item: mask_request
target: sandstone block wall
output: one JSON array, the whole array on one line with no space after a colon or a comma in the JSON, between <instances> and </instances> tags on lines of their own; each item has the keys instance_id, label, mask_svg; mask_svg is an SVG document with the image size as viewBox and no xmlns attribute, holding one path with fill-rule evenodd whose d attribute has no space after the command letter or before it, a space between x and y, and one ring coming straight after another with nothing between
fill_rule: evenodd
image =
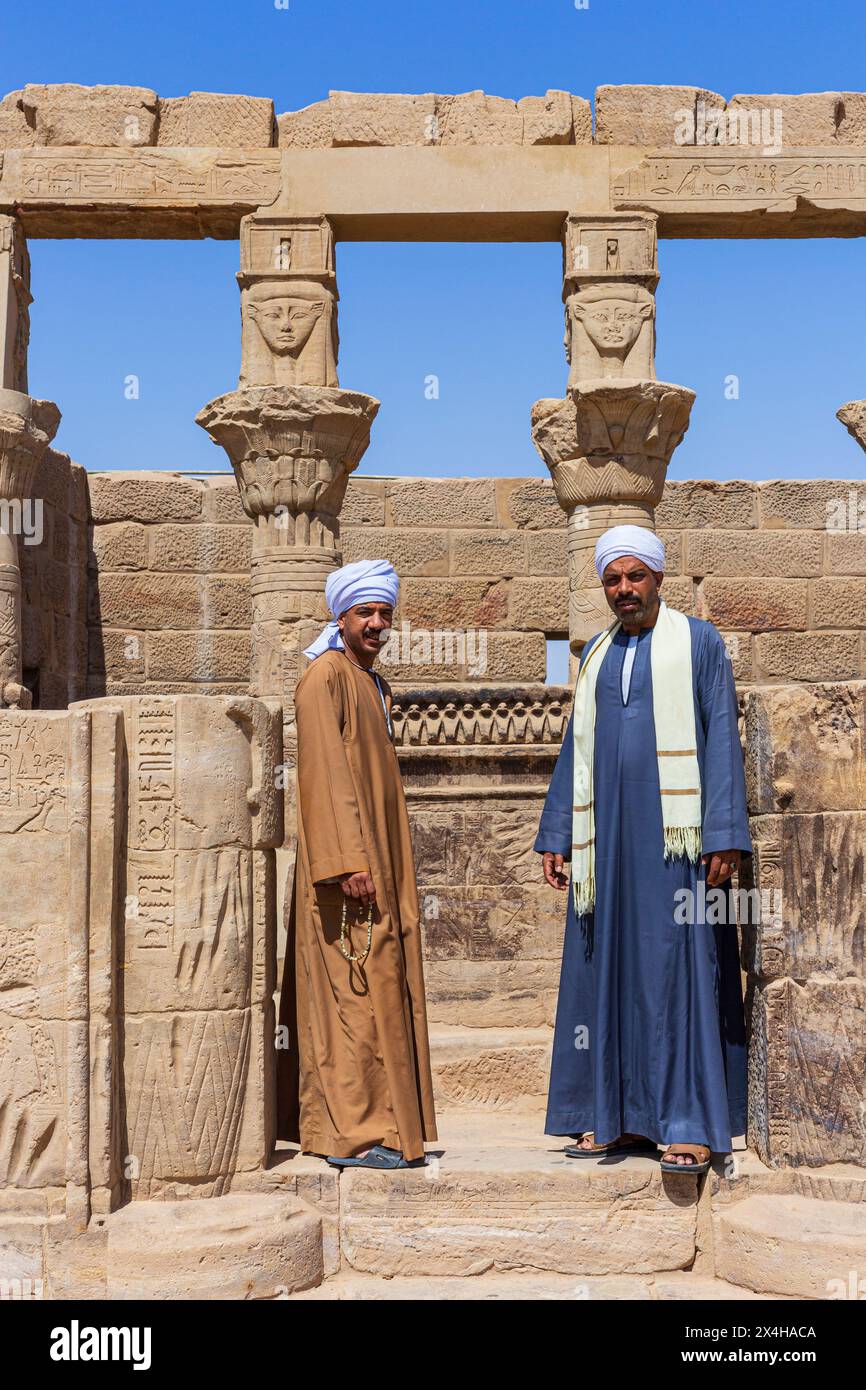
<instances>
[{"instance_id":1,"label":"sandstone block wall","mask_svg":"<svg viewBox=\"0 0 866 1390\"><path fill-rule=\"evenodd\" d=\"M567 638L566 520L547 479L372 479L352 477L340 519L344 560L383 555L397 566L403 583L397 625L409 624L397 655L410 657L383 669L397 682L483 681L490 684L544 681L547 639ZM856 499L866 496L866 482L785 480L765 482L668 482L655 522L667 545L666 596L674 606L714 622L726 637L741 687L866 677L866 531L827 529L843 516L856 527ZM249 670L249 562L252 530L231 477L202 480L168 473L88 474L89 499L87 693L244 692ZM483 629L486 635L485 670L470 670L458 646L442 646L437 661L413 660L412 633L417 631L458 633Z\"/></svg>"}]
</instances>

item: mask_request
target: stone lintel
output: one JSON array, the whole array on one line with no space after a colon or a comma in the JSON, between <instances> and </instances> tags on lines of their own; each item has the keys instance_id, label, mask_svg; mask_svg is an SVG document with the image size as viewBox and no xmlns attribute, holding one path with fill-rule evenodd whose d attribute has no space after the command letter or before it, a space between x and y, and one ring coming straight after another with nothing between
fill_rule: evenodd
<instances>
[{"instance_id":1,"label":"stone lintel","mask_svg":"<svg viewBox=\"0 0 866 1390\"><path fill-rule=\"evenodd\" d=\"M243 149L182 147L85 148L57 147L6 150L0 157L0 210L19 213L28 237L237 237L241 217L279 199L279 211L295 217L329 217L338 240L559 240L566 214L632 210L658 213L660 237L863 235L866 230L866 146L787 148L776 157L752 149L687 146L659 149L624 146L514 146Z\"/></svg>"}]
</instances>

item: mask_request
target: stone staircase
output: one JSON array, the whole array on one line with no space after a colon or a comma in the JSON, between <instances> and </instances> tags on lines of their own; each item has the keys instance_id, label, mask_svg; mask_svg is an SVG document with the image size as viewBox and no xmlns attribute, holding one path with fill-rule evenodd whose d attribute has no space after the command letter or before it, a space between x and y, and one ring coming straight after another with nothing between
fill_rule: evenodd
<instances>
[{"instance_id":1,"label":"stone staircase","mask_svg":"<svg viewBox=\"0 0 866 1390\"><path fill-rule=\"evenodd\" d=\"M572 1160L563 1155L563 1139L543 1135L550 1028L462 1028L452 1024L430 1029L440 1137L425 1168L391 1172L339 1171L289 1145L280 1144L268 1169L235 1174L229 1195L212 1200L135 1201L92 1221L85 1232L70 1232L61 1217L44 1222L22 1212L4 1227L0 1248L6 1275L33 1286L44 1269L51 1298L167 1298L345 1300L684 1300L861 1298L866 1296L866 1169L852 1165L770 1170L740 1141L727 1165L721 1161L706 1177L663 1174L650 1156Z\"/></svg>"},{"instance_id":2,"label":"stone staircase","mask_svg":"<svg viewBox=\"0 0 866 1390\"><path fill-rule=\"evenodd\" d=\"M740 1141L727 1172L721 1164L705 1178L662 1174L656 1161L646 1156L574 1161L562 1155L563 1140L542 1134L551 1030L537 1028L476 1029L438 1026L430 1030L440 1134L426 1168L386 1173L359 1170L340 1173L288 1146L280 1146L267 1173L238 1179L232 1189L292 1193L303 1207L318 1212L322 1224L324 1281L288 1296L305 1300L396 1299L455 1300L707 1299L847 1297L866 1272L866 1170L846 1164L816 1169L768 1169Z\"/></svg>"}]
</instances>

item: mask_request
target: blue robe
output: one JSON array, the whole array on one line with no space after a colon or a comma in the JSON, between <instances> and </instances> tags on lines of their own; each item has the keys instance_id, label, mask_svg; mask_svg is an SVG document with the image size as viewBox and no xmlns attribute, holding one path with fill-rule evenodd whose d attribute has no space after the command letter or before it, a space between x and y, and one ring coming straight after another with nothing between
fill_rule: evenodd
<instances>
[{"instance_id":1,"label":"blue robe","mask_svg":"<svg viewBox=\"0 0 866 1390\"><path fill-rule=\"evenodd\" d=\"M732 1136L746 1132L746 1043L735 915L728 882L724 890L725 920L718 922L719 890L705 887L706 867L681 857L665 861L650 670L651 627L640 631L626 704L621 698L621 675L628 637L620 628L603 659L597 680L594 779L596 839L596 899L594 912L576 917L570 884L545 1133L557 1135L593 1132L597 1143L608 1143L624 1133L642 1134L659 1143L703 1143L715 1152L730 1152ZM734 681L725 645L713 625L691 617L693 688L702 796L702 854L735 848L751 854ZM571 855L573 788L573 728L570 720L544 806L534 849ZM676 891L691 888L699 910L685 914ZM699 878L710 901L701 912Z\"/></svg>"}]
</instances>

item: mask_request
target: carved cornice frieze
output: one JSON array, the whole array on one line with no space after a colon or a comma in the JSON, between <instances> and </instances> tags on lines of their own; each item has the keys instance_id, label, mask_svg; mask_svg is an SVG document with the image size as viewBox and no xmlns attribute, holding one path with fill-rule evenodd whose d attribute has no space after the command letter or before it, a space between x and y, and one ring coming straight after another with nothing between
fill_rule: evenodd
<instances>
[{"instance_id":1,"label":"carved cornice frieze","mask_svg":"<svg viewBox=\"0 0 866 1390\"><path fill-rule=\"evenodd\" d=\"M395 690L392 711L395 741L399 748L479 745L560 745L567 724L571 702L571 687L538 685L477 687L465 685L448 685L440 688Z\"/></svg>"}]
</instances>

